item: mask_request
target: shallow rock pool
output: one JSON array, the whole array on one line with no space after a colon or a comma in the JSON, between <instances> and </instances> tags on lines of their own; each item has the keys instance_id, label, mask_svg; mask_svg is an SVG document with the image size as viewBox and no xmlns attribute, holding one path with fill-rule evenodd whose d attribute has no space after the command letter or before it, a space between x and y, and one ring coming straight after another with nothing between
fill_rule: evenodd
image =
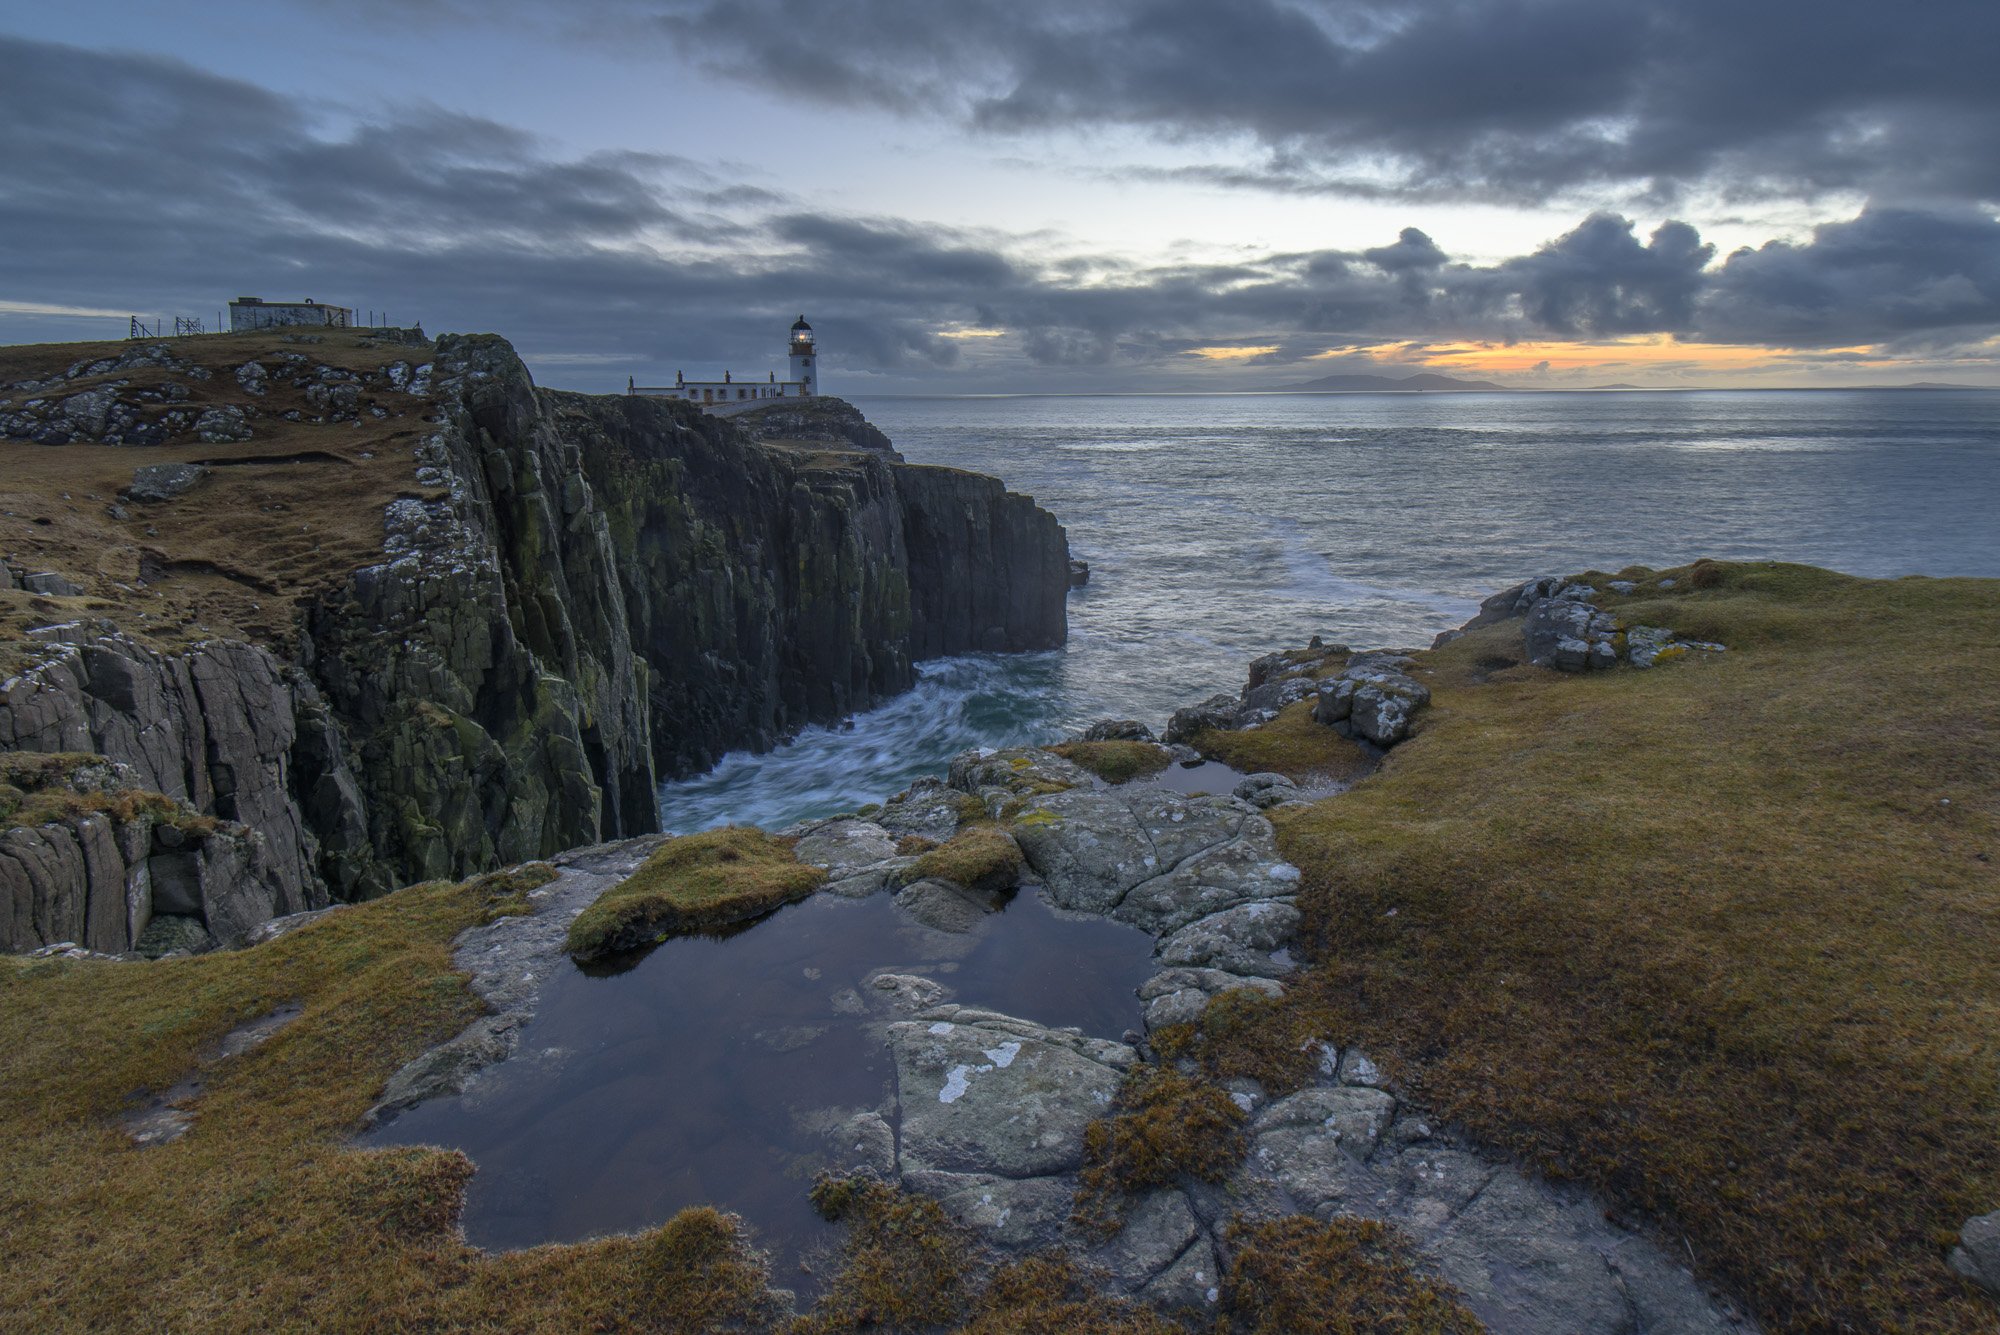
<instances>
[{"instance_id":1,"label":"shallow rock pool","mask_svg":"<svg viewBox=\"0 0 2000 1335\"><path fill-rule=\"evenodd\" d=\"M811 1291L814 1253L837 1236L812 1210L806 1195L815 1171L852 1158L833 1108L866 1109L894 1101L895 1064L879 1038L876 975L929 975L961 1003L1115 1039L1140 1021L1135 989L1155 970L1151 935L1113 920L1067 916L1025 890L952 931L919 923L885 894L855 901L821 894L727 937L682 937L591 975L566 964L543 984L541 1002L512 1059L486 1072L466 1093L411 1108L364 1138L363 1145L438 1144L463 1149L479 1166L468 1191L464 1225L472 1244L497 1249L579 1239L661 1223L685 1205L711 1204L743 1215L773 1257L776 1283Z\"/></svg>"}]
</instances>

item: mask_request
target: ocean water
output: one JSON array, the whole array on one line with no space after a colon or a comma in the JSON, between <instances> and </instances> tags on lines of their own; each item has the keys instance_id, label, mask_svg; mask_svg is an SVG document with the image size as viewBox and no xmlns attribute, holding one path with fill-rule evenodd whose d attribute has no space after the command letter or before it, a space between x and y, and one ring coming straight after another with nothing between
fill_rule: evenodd
<instances>
[{"instance_id":1,"label":"ocean water","mask_svg":"<svg viewBox=\"0 0 2000 1335\"><path fill-rule=\"evenodd\" d=\"M1058 653L960 658L926 665L919 688L838 728L814 728L772 754L730 756L710 775L661 787L664 827L680 832L732 821L774 826L879 800L967 747L1042 742L1103 716L1140 718L1157 728L1177 706L1241 684L1248 659L1315 636L1366 647L1421 645L1467 618L1485 594L1537 574L1680 564L1697 558L1797 560L1862 575L2000 576L2000 391L1691 392L1687 393L856 398L910 461L986 471L1038 500L1067 526L1073 554L1091 564L1091 584L1070 595L1070 645Z\"/></svg>"}]
</instances>

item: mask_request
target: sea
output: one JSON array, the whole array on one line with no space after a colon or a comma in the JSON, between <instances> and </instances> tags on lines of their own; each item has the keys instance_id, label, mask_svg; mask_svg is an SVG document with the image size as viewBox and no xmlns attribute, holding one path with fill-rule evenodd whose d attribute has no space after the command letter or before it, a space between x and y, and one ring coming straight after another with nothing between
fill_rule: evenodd
<instances>
[{"instance_id":1,"label":"sea","mask_svg":"<svg viewBox=\"0 0 2000 1335\"><path fill-rule=\"evenodd\" d=\"M1175 708L1242 685L1251 658L1318 637L1359 647L1420 646L1471 616L1483 596L1535 575L1678 565L1700 558L1800 561L1863 576L2000 576L2000 389L1543 393L878 397L853 400L910 461L991 473L1056 514L1091 579L1070 595L1068 646L1045 654L967 656L925 663L916 689L835 726L811 728L768 754L732 753L707 775L661 785L662 828L681 833L731 822L776 827L881 800L923 774L941 774L957 751L1051 741L1098 718L1137 718L1158 730Z\"/></svg>"}]
</instances>

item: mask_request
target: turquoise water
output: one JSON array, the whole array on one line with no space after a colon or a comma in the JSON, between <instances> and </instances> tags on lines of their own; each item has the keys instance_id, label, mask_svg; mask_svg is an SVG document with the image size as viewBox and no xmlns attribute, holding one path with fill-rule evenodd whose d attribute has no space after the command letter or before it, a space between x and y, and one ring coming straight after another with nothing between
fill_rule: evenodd
<instances>
[{"instance_id":1,"label":"turquoise water","mask_svg":"<svg viewBox=\"0 0 2000 1335\"><path fill-rule=\"evenodd\" d=\"M1070 646L1056 654L956 659L928 665L918 689L838 729L814 729L768 756L731 755L707 777L662 786L662 821L673 831L736 820L769 825L850 809L942 768L958 749L1046 740L1100 716L1137 717L1158 727L1177 706L1241 684L1248 659L1319 635L1362 646L1419 645L1465 619L1485 594L1536 574L1715 558L1797 560L1863 575L2000 576L2000 391L1691 392L1687 393L1041 397L855 400L910 460L988 472L1036 498L1067 525L1074 554L1092 565L1091 583L1070 597Z\"/></svg>"}]
</instances>

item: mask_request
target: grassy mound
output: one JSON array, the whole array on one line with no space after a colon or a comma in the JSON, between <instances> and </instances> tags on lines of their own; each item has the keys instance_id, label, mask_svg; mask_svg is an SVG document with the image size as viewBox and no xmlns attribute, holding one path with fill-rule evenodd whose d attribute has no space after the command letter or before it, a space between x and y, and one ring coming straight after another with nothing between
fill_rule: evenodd
<instances>
[{"instance_id":1,"label":"grassy mound","mask_svg":"<svg viewBox=\"0 0 2000 1335\"><path fill-rule=\"evenodd\" d=\"M1484 628L1424 657L1434 695L1422 734L1399 748L1381 774L1340 799L1278 815L1281 849L1305 871L1301 904L1318 962L1267 1021L1287 1032L1324 1032L1362 1043L1421 1101L1551 1173L1582 1178L1650 1217L1711 1276L1746 1297L1770 1330L1990 1330L1993 1309L1946 1270L1942 1256L1962 1220L2000 1205L2000 703L2000 582L1960 580L1867 581L1791 565L1707 565L1678 589L1608 602L1624 619L1731 646L1656 669L1566 676L1521 666L1519 621ZM1264 1065L1246 1028L1239 1068Z\"/></svg>"},{"instance_id":2,"label":"grassy mound","mask_svg":"<svg viewBox=\"0 0 2000 1335\"><path fill-rule=\"evenodd\" d=\"M1312 719L1315 701L1311 697L1286 707L1278 716L1260 727L1244 731L1202 731L1189 743L1204 755L1245 773L1276 772L1303 784L1316 781L1349 784L1369 774L1375 763L1361 744Z\"/></svg>"},{"instance_id":3,"label":"grassy mound","mask_svg":"<svg viewBox=\"0 0 2000 1335\"><path fill-rule=\"evenodd\" d=\"M1059 743L1046 747L1049 751L1082 767L1108 783L1116 784L1158 773L1165 769L1171 757L1164 747L1147 742L1122 740Z\"/></svg>"},{"instance_id":4,"label":"grassy mound","mask_svg":"<svg viewBox=\"0 0 2000 1335\"><path fill-rule=\"evenodd\" d=\"M825 880L824 870L796 862L789 843L754 828L732 826L672 839L650 856L632 876L603 894L571 923L566 948L578 960L587 961L674 935L713 929L754 918L809 894Z\"/></svg>"},{"instance_id":5,"label":"grassy mound","mask_svg":"<svg viewBox=\"0 0 2000 1335\"><path fill-rule=\"evenodd\" d=\"M943 844L922 852L905 875L911 882L932 876L974 889L1000 889L1011 887L1017 879L1024 860L1019 846L1010 834L991 823L965 827Z\"/></svg>"}]
</instances>

